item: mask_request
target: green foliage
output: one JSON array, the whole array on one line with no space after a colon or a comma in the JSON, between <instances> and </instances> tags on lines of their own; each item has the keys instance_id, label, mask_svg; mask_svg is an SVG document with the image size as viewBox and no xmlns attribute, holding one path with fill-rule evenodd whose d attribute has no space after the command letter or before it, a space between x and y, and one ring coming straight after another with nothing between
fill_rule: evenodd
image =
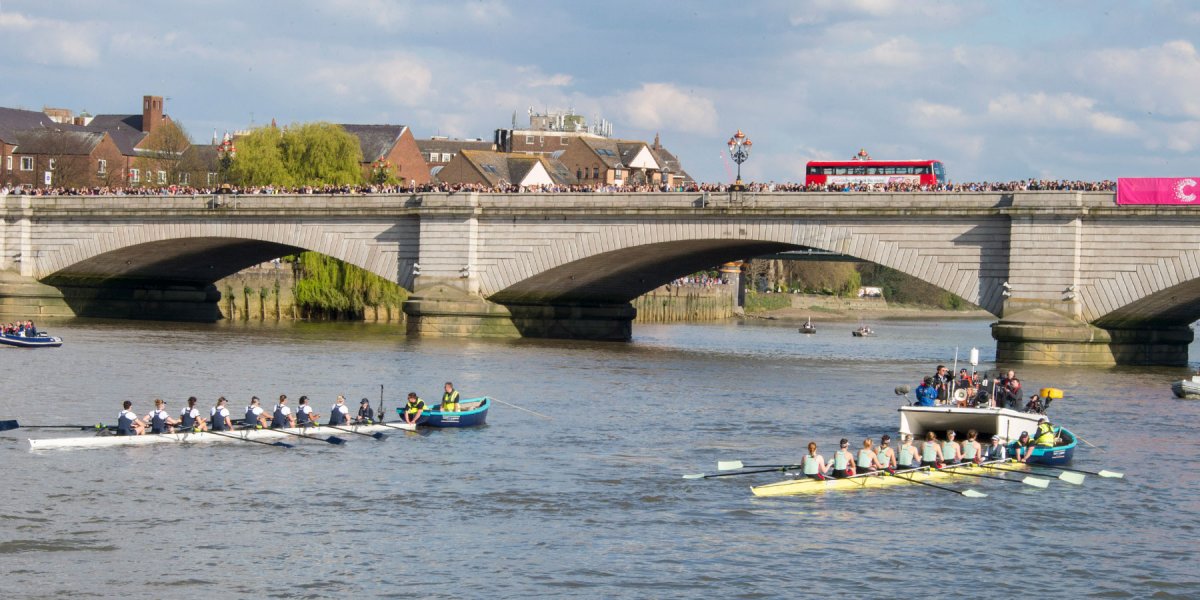
<instances>
[{"instance_id":1,"label":"green foliage","mask_svg":"<svg viewBox=\"0 0 1200 600\"><path fill-rule=\"evenodd\" d=\"M749 313L766 312L791 307L791 298L788 294L774 293L767 294L761 293L746 293L744 310Z\"/></svg>"},{"instance_id":2,"label":"green foliage","mask_svg":"<svg viewBox=\"0 0 1200 600\"><path fill-rule=\"evenodd\" d=\"M934 307L955 310L965 310L973 307L960 297L933 285L896 270L876 264L862 264L860 268L863 285L879 287L883 290L884 298L890 302Z\"/></svg>"},{"instance_id":3,"label":"green foliage","mask_svg":"<svg viewBox=\"0 0 1200 600\"><path fill-rule=\"evenodd\" d=\"M386 307L399 308L407 298L407 294L403 288L385 279L358 267L315 252L302 252L296 258L295 267L297 276L294 293L295 303L306 316L337 318L361 318L366 307Z\"/></svg>"},{"instance_id":4,"label":"green foliage","mask_svg":"<svg viewBox=\"0 0 1200 600\"><path fill-rule=\"evenodd\" d=\"M236 139L237 155L230 167L231 178L242 185L255 186L274 185L278 186L354 184L362 181L361 160L361 149L357 138L334 124L320 122L294 125L283 131L271 126L259 128Z\"/></svg>"}]
</instances>

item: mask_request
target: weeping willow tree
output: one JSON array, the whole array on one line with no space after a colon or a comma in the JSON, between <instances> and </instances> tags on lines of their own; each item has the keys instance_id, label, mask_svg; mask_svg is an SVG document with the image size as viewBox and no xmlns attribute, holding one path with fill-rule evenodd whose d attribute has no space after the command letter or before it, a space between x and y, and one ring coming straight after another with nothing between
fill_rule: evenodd
<instances>
[{"instance_id":1,"label":"weeping willow tree","mask_svg":"<svg viewBox=\"0 0 1200 600\"><path fill-rule=\"evenodd\" d=\"M294 301L303 318L318 319L342 319L361 320L367 308L385 308L389 311L398 310L407 298L405 290L396 284L358 267L315 252L304 252L295 257L296 281L294 291Z\"/></svg>"}]
</instances>

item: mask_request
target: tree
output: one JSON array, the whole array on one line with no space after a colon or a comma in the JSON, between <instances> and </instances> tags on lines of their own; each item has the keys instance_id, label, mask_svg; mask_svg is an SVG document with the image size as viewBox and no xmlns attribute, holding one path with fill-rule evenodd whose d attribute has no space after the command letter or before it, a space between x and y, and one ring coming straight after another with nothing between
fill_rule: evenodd
<instances>
[{"instance_id":1,"label":"tree","mask_svg":"<svg viewBox=\"0 0 1200 600\"><path fill-rule=\"evenodd\" d=\"M259 186L272 185L278 186L355 184L362 182L361 151L357 138L334 124L318 122L291 126L282 131L272 126L262 127L236 139L237 157L232 161L231 178L243 185Z\"/></svg>"},{"instance_id":2,"label":"tree","mask_svg":"<svg viewBox=\"0 0 1200 600\"><path fill-rule=\"evenodd\" d=\"M140 145L138 156L132 161L133 167L142 171L141 185L150 187L181 184L180 174L184 172L182 159L192 144L188 134L182 125L174 121L164 121L156 126ZM163 173L164 177L160 180L156 173Z\"/></svg>"}]
</instances>

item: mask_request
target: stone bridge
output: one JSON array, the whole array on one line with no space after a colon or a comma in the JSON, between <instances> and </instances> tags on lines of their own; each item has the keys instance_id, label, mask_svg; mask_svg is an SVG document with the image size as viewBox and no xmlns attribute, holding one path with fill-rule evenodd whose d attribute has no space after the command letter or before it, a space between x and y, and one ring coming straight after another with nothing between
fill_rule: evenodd
<instances>
[{"instance_id":1,"label":"stone bridge","mask_svg":"<svg viewBox=\"0 0 1200 600\"><path fill-rule=\"evenodd\" d=\"M1200 317L1200 211L1189 207L1117 207L1112 193L1071 192L838 194L746 193L554 194L422 194L330 196L204 196L0 197L0 316L71 315L208 320L219 319L214 281L254 264L304 249L319 252L361 267L396 282L413 292L405 307L410 333L425 335L516 335L625 340L631 337L632 299L677 277L730 261L803 248L824 250L895 268L956 294L999 317L993 328L1001 360L1072 364L1185 364L1192 323Z\"/></svg>"}]
</instances>

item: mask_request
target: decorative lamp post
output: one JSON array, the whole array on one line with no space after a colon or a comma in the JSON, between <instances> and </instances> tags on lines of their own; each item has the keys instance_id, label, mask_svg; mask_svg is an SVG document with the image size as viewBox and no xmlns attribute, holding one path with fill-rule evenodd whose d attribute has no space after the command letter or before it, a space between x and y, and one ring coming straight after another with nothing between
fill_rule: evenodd
<instances>
[{"instance_id":1,"label":"decorative lamp post","mask_svg":"<svg viewBox=\"0 0 1200 600\"><path fill-rule=\"evenodd\" d=\"M230 168L237 152L236 147L231 136L227 133L222 141L217 148L217 152L220 171L220 183L225 183Z\"/></svg>"},{"instance_id":2,"label":"decorative lamp post","mask_svg":"<svg viewBox=\"0 0 1200 600\"><path fill-rule=\"evenodd\" d=\"M384 159L380 158L373 163L372 168L372 183L379 185L386 183L391 175L391 170L392 168L390 162Z\"/></svg>"},{"instance_id":3,"label":"decorative lamp post","mask_svg":"<svg viewBox=\"0 0 1200 600\"><path fill-rule=\"evenodd\" d=\"M732 189L736 191L741 191L745 189L742 181L740 172L741 166L749 157L752 146L751 140L739 129L734 136L729 139L728 146L729 152L732 159L737 165L737 178Z\"/></svg>"}]
</instances>

